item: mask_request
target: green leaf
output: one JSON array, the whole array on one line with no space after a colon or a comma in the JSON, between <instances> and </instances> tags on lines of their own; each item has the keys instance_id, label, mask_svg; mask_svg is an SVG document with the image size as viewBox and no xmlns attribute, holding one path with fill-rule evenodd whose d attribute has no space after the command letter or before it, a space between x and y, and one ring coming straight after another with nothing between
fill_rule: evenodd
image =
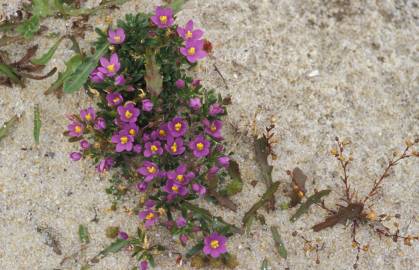
<instances>
[{"instance_id":1,"label":"green leaf","mask_svg":"<svg viewBox=\"0 0 419 270\"><path fill-rule=\"evenodd\" d=\"M54 2L49 0L32 0L32 14L41 17L45 17L53 15L57 11L55 8Z\"/></svg>"},{"instance_id":2,"label":"green leaf","mask_svg":"<svg viewBox=\"0 0 419 270\"><path fill-rule=\"evenodd\" d=\"M273 166L272 166L268 164L269 148L269 143L267 138L264 134L263 137L254 140L255 159L260 168L262 172L262 175L266 185L268 186L272 184L272 174Z\"/></svg>"},{"instance_id":3,"label":"green leaf","mask_svg":"<svg viewBox=\"0 0 419 270\"><path fill-rule=\"evenodd\" d=\"M82 63L82 56L79 54L75 54L66 64L66 69L63 73L59 73L58 76L57 80L46 90L44 94L47 95L57 90L62 88L64 81L66 81L75 71Z\"/></svg>"},{"instance_id":4,"label":"green leaf","mask_svg":"<svg viewBox=\"0 0 419 270\"><path fill-rule=\"evenodd\" d=\"M130 244L130 241L122 239L118 239L112 243L106 248L99 253L99 255L106 256L110 253L116 253L118 252L129 244Z\"/></svg>"},{"instance_id":5,"label":"green leaf","mask_svg":"<svg viewBox=\"0 0 419 270\"><path fill-rule=\"evenodd\" d=\"M285 259L287 258L287 251L278 231L278 228L275 226L271 226L271 230L272 234L275 244L277 250L280 256Z\"/></svg>"},{"instance_id":6,"label":"green leaf","mask_svg":"<svg viewBox=\"0 0 419 270\"><path fill-rule=\"evenodd\" d=\"M87 227L81 224L80 224L78 229L79 239L82 244L88 244L90 241L90 235Z\"/></svg>"},{"instance_id":7,"label":"green leaf","mask_svg":"<svg viewBox=\"0 0 419 270\"><path fill-rule=\"evenodd\" d=\"M202 242L200 242L194 246L187 251L185 255L188 259L189 258L193 256L199 252L201 251L204 246L204 243Z\"/></svg>"},{"instance_id":8,"label":"green leaf","mask_svg":"<svg viewBox=\"0 0 419 270\"><path fill-rule=\"evenodd\" d=\"M26 38L28 39L32 38L35 33L39 31L40 27L40 17L36 15L33 15L31 18L25 21L16 28L16 31Z\"/></svg>"},{"instance_id":9,"label":"green leaf","mask_svg":"<svg viewBox=\"0 0 419 270\"><path fill-rule=\"evenodd\" d=\"M269 263L266 257L263 261L260 269L263 270L270 270Z\"/></svg>"},{"instance_id":10,"label":"green leaf","mask_svg":"<svg viewBox=\"0 0 419 270\"><path fill-rule=\"evenodd\" d=\"M228 168L228 172L232 180L226 187L225 189L226 193L226 195L231 196L232 196L242 191L243 186L243 182L240 171L239 166L237 162L233 160L231 160Z\"/></svg>"},{"instance_id":11,"label":"green leaf","mask_svg":"<svg viewBox=\"0 0 419 270\"><path fill-rule=\"evenodd\" d=\"M14 69L7 65L0 63L0 75L3 75L10 79L13 82L17 84L18 84L23 87L23 83L20 78L20 77L14 70Z\"/></svg>"},{"instance_id":12,"label":"green leaf","mask_svg":"<svg viewBox=\"0 0 419 270\"><path fill-rule=\"evenodd\" d=\"M276 181L269 187L267 189L260 200L254 204L248 212L247 211L245 215L243 218L243 224L247 231L248 230L253 220L256 216L258 210L268 201L273 198L274 198L274 195L277 190L279 186L279 181Z\"/></svg>"},{"instance_id":13,"label":"green leaf","mask_svg":"<svg viewBox=\"0 0 419 270\"><path fill-rule=\"evenodd\" d=\"M332 191L330 190L323 190L319 192L317 192L313 195L307 198L307 200L303 203L301 205L294 215L289 219L291 220L289 221L294 222L300 217L307 212L312 204L318 203L320 202L322 197L326 196Z\"/></svg>"},{"instance_id":14,"label":"green leaf","mask_svg":"<svg viewBox=\"0 0 419 270\"><path fill-rule=\"evenodd\" d=\"M2 125L0 129L0 141L6 136L8 135L11 130L11 129L17 121L19 119L16 115Z\"/></svg>"},{"instance_id":15,"label":"green leaf","mask_svg":"<svg viewBox=\"0 0 419 270\"><path fill-rule=\"evenodd\" d=\"M163 88L163 78L160 72L160 66L157 64L155 56L156 52L153 50L149 49L146 53L146 60L145 67L146 73L144 77L146 84L147 90L155 96L159 96Z\"/></svg>"},{"instance_id":16,"label":"green leaf","mask_svg":"<svg viewBox=\"0 0 419 270\"><path fill-rule=\"evenodd\" d=\"M87 60L80 65L78 67L73 74L70 75L64 82L64 92L71 93L79 90L87 80L91 72L97 67L98 63L100 57L103 56L108 49L108 44L106 43L99 47L93 56L88 58Z\"/></svg>"},{"instance_id":17,"label":"green leaf","mask_svg":"<svg viewBox=\"0 0 419 270\"><path fill-rule=\"evenodd\" d=\"M34 139L36 144L39 144L40 138L40 133L41 125L40 111L38 103L34 108L34 127L33 131Z\"/></svg>"},{"instance_id":18,"label":"green leaf","mask_svg":"<svg viewBox=\"0 0 419 270\"><path fill-rule=\"evenodd\" d=\"M182 8L183 6L188 0L173 0L169 2L171 3L166 5L166 6L172 9L174 14L178 13Z\"/></svg>"},{"instance_id":19,"label":"green leaf","mask_svg":"<svg viewBox=\"0 0 419 270\"><path fill-rule=\"evenodd\" d=\"M56 51L61 42L65 37L64 35L63 37L59 38L47 52L40 57L36 59L31 60L31 63L38 65L45 65L49 62Z\"/></svg>"}]
</instances>

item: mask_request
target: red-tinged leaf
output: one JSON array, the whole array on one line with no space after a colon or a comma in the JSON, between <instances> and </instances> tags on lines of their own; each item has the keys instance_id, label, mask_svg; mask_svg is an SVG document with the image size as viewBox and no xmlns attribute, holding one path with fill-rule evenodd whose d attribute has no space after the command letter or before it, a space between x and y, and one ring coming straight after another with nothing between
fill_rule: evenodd
<instances>
[{"instance_id":1,"label":"red-tinged leaf","mask_svg":"<svg viewBox=\"0 0 419 270\"><path fill-rule=\"evenodd\" d=\"M312 227L312 229L316 232L320 231L329 227L332 227L339 223L346 223L347 220L352 220L350 219L358 218L361 216L364 206L362 203L352 203L345 207L341 207L337 213L328 217L322 222Z\"/></svg>"}]
</instances>

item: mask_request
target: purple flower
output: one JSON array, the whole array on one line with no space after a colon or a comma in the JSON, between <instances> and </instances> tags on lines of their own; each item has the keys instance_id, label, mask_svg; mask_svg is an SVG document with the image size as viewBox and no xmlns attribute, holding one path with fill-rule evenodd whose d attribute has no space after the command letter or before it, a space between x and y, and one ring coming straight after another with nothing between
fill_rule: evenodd
<instances>
[{"instance_id":1,"label":"purple flower","mask_svg":"<svg viewBox=\"0 0 419 270\"><path fill-rule=\"evenodd\" d=\"M193 30L193 21L191 20L189 20L185 26L184 28L180 27L177 28L177 32L185 41L192 40L197 40L201 38L203 34L203 32L201 29L197 29Z\"/></svg>"},{"instance_id":2,"label":"purple flower","mask_svg":"<svg viewBox=\"0 0 419 270\"><path fill-rule=\"evenodd\" d=\"M81 142L80 140L80 145L81 149L85 150L89 148L90 147L90 143L86 140L82 140Z\"/></svg>"},{"instance_id":3,"label":"purple flower","mask_svg":"<svg viewBox=\"0 0 419 270\"><path fill-rule=\"evenodd\" d=\"M178 196L186 196L188 193L188 189L184 186L178 183L171 180L169 180L165 183L167 184L162 188L163 191L168 193L168 198L167 196L168 201L171 201Z\"/></svg>"},{"instance_id":4,"label":"purple flower","mask_svg":"<svg viewBox=\"0 0 419 270\"><path fill-rule=\"evenodd\" d=\"M174 156L183 154L185 150L184 144L182 138L176 138L176 139L170 136L169 136L166 143L165 148L167 152Z\"/></svg>"},{"instance_id":5,"label":"purple flower","mask_svg":"<svg viewBox=\"0 0 419 270\"><path fill-rule=\"evenodd\" d=\"M113 135L111 141L112 143L116 144L116 152L131 151L133 146L134 137L132 135L131 136L127 130L122 130L117 134Z\"/></svg>"},{"instance_id":6,"label":"purple flower","mask_svg":"<svg viewBox=\"0 0 419 270\"><path fill-rule=\"evenodd\" d=\"M200 195L198 196L202 196L206 194L206 188L202 185L195 183L193 183L192 186L193 191L194 191Z\"/></svg>"},{"instance_id":7,"label":"purple flower","mask_svg":"<svg viewBox=\"0 0 419 270\"><path fill-rule=\"evenodd\" d=\"M148 262L144 260L140 262L139 266L139 270L148 270Z\"/></svg>"},{"instance_id":8,"label":"purple flower","mask_svg":"<svg viewBox=\"0 0 419 270\"><path fill-rule=\"evenodd\" d=\"M157 131L157 137L161 140L166 140L168 137L168 126L167 128L168 124L166 123L162 123L164 124L161 124Z\"/></svg>"},{"instance_id":9,"label":"purple flower","mask_svg":"<svg viewBox=\"0 0 419 270\"><path fill-rule=\"evenodd\" d=\"M180 50L181 54L185 56L190 63L194 63L199 60L207 56L207 54L203 48L204 43L203 40L189 40L191 41L186 41L185 47L180 48Z\"/></svg>"},{"instance_id":10,"label":"purple flower","mask_svg":"<svg viewBox=\"0 0 419 270\"><path fill-rule=\"evenodd\" d=\"M223 114L224 112L224 110L220 104L216 103L211 105L210 104L209 111L209 115L211 116L215 116L219 114Z\"/></svg>"},{"instance_id":11,"label":"purple flower","mask_svg":"<svg viewBox=\"0 0 419 270\"><path fill-rule=\"evenodd\" d=\"M138 135L139 130L138 126L134 123L123 123L122 125L122 129L127 131L130 135L134 137Z\"/></svg>"},{"instance_id":12,"label":"purple flower","mask_svg":"<svg viewBox=\"0 0 419 270\"><path fill-rule=\"evenodd\" d=\"M113 159L110 157L108 157L100 161L98 165L96 166L96 170L101 173L105 172L103 171L108 171L114 164L115 163Z\"/></svg>"},{"instance_id":13,"label":"purple flower","mask_svg":"<svg viewBox=\"0 0 419 270\"><path fill-rule=\"evenodd\" d=\"M191 98L189 101L189 106L192 110L196 110L195 111L200 109L202 105L201 100L201 99L197 97L198 98Z\"/></svg>"},{"instance_id":14,"label":"purple flower","mask_svg":"<svg viewBox=\"0 0 419 270\"><path fill-rule=\"evenodd\" d=\"M70 159L73 161L78 161L82 158L82 154L78 152L74 152L70 153Z\"/></svg>"},{"instance_id":15,"label":"purple flower","mask_svg":"<svg viewBox=\"0 0 419 270\"><path fill-rule=\"evenodd\" d=\"M80 111L80 116L82 120L89 121L94 121L96 117L96 115L95 110L91 107L88 108Z\"/></svg>"},{"instance_id":16,"label":"purple flower","mask_svg":"<svg viewBox=\"0 0 419 270\"><path fill-rule=\"evenodd\" d=\"M168 124L168 129L170 133L170 135L176 138L177 137L183 136L187 131L188 127L188 122L180 117L176 117L173 119Z\"/></svg>"},{"instance_id":17,"label":"purple flower","mask_svg":"<svg viewBox=\"0 0 419 270\"><path fill-rule=\"evenodd\" d=\"M185 227L187 223L186 219L182 216L179 216L176 220L176 226L179 228Z\"/></svg>"},{"instance_id":18,"label":"purple flower","mask_svg":"<svg viewBox=\"0 0 419 270\"><path fill-rule=\"evenodd\" d=\"M121 28L117 28L114 30L109 30L108 33L108 40L110 44L122 44L125 40L125 33L123 29Z\"/></svg>"},{"instance_id":19,"label":"purple flower","mask_svg":"<svg viewBox=\"0 0 419 270\"><path fill-rule=\"evenodd\" d=\"M156 155L162 155L163 153L163 149L161 146L161 145L160 141L155 141L151 142L147 142L145 145L144 154L144 156L148 158L149 157Z\"/></svg>"},{"instance_id":20,"label":"purple flower","mask_svg":"<svg viewBox=\"0 0 419 270\"><path fill-rule=\"evenodd\" d=\"M133 147L133 151L138 154L140 154L142 151L142 146L139 144L135 144Z\"/></svg>"},{"instance_id":21,"label":"purple flower","mask_svg":"<svg viewBox=\"0 0 419 270\"><path fill-rule=\"evenodd\" d=\"M137 188L140 192L144 192L146 191L148 187L148 183L146 182L140 182L138 183L137 184Z\"/></svg>"},{"instance_id":22,"label":"purple flower","mask_svg":"<svg viewBox=\"0 0 419 270\"><path fill-rule=\"evenodd\" d=\"M122 105L117 108L118 113L120 117L121 121L130 123L134 123L136 122L138 117L140 114L140 109L136 108L134 104L130 102L122 106Z\"/></svg>"},{"instance_id":23,"label":"purple flower","mask_svg":"<svg viewBox=\"0 0 419 270\"><path fill-rule=\"evenodd\" d=\"M67 126L68 130L68 135L72 137L79 137L83 135L84 128L83 124L82 124L78 122L72 122L71 124Z\"/></svg>"},{"instance_id":24,"label":"purple flower","mask_svg":"<svg viewBox=\"0 0 419 270\"><path fill-rule=\"evenodd\" d=\"M120 86L120 85L124 85L126 81L123 75L118 75L115 79L115 85Z\"/></svg>"},{"instance_id":25,"label":"purple flower","mask_svg":"<svg viewBox=\"0 0 419 270\"><path fill-rule=\"evenodd\" d=\"M119 231L118 236L119 238L123 240L127 240L129 237L127 233L123 231Z\"/></svg>"},{"instance_id":26,"label":"purple flower","mask_svg":"<svg viewBox=\"0 0 419 270\"><path fill-rule=\"evenodd\" d=\"M216 139L222 139L221 131L223 124L221 120L215 120L210 122L208 119L204 119L202 122L205 128L204 129L205 132L211 136Z\"/></svg>"},{"instance_id":27,"label":"purple flower","mask_svg":"<svg viewBox=\"0 0 419 270\"><path fill-rule=\"evenodd\" d=\"M98 70L109 77L111 77L115 75L119 70L121 66L119 60L118 55L115 53L113 53L110 58L109 60L105 57L101 57L100 59L101 67L98 68Z\"/></svg>"},{"instance_id":28,"label":"purple flower","mask_svg":"<svg viewBox=\"0 0 419 270\"><path fill-rule=\"evenodd\" d=\"M203 250L204 254L209 255L214 258L218 257L222 254L227 252L226 246L225 245L227 241L227 237L218 234L217 232L213 232L212 234L204 238L204 246Z\"/></svg>"},{"instance_id":29,"label":"purple flower","mask_svg":"<svg viewBox=\"0 0 419 270\"><path fill-rule=\"evenodd\" d=\"M194 86L195 88L200 86L201 84L201 80L199 79L193 79L192 84L193 88Z\"/></svg>"},{"instance_id":30,"label":"purple flower","mask_svg":"<svg viewBox=\"0 0 419 270\"><path fill-rule=\"evenodd\" d=\"M149 228L153 226L158 220L158 213L155 211L151 209L147 209L145 210L140 212L139 214L139 218L144 221L145 221L144 226L145 224L145 228Z\"/></svg>"},{"instance_id":31,"label":"purple flower","mask_svg":"<svg viewBox=\"0 0 419 270\"><path fill-rule=\"evenodd\" d=\"M152 110L153 106L153 104L150 99L145 99L143 100L142 101L142 110L148 112L150 112Z\"/></svg>"},{"instance_id":32,"label":"purple flower","mask_svg":"<svg viewBox=\"0 0 419 270\"><path fill-rule=\"evenodd\" d=\"M131 92L135 91L135 89L133 85L128 85L126 89L127 92Z\"/></svg>"},{"instance_id":33,"label":"purple flower","mask_svg":"<svg viewBox=\"0 0 419 270\"><path fill-rule=\"evenodd\" d=\"M93 70L89 76L91 81L95 83L99 83L103 82L105 78L105 74L104 74L97 69L96 69L94 70Z\"/></svg>"},{"instance_id":34,"label":"purple flower","mask_svg":"<svg viewBox=\"0 0 419 270\"><path fill-rule=\"evenodd\" d=\"M223 157L219 157L217 160L219 165L223 167L228 168L228 167L230 163L230 158L227 156L221 156Z\"/></svg>"},{"instance_id":35,"label":"purple flower","mask_svg":"<svg viewBox=\"0 0 419 270\"><path fill-rule=\"evenodd\" d=\"M104 118L100 117L98 117L95 122L94 124L94 128L97 130L102 130L106 128L106 123Z\"/></svg>"},{"instance_id":36,"label":"purple flower","mask_svg":"<svg viewBox=\"0 0 419 270\"><path fill-rule=\"evenodd\" d=\"M179 236L179 239L182 245L185 246L186 246L188 240L188 236L184 234L183 234Z\"/></svg>"},{"instance_id":37,"label":"purple flower","mask_svg":"<svg viewBox=\"0 0 419 270\"><path fill-rule=\"evenodd\" d=\"M159 169L157 165L154 163L149 161L145 161L142 166L138 170L137 168L137 172L145 177L144 181L147 183L152 181L159 173Z\"/></svg>"},{"instance_id":38,"label":"purple flower","mask_svg":"<svg viewBox=\"0 0 419 270\"><path fill-rule=\"evenodd\" d=\"M154 200L148 199L149 200L145 201L144 206L147 208L153 208L156 204Z\"/></svg>"},{"instance_id":39,"label":"purple flower","mask_svg":"<svg viewBox=\"0 0 419 270\"><path fill-rule=\"evenodd\" d=\"M180 164L175 170L167 172L167 178L170 180L182 185L187 185L194 177L195 179L195 174L192 172L187 172L187 168L185 164Z\"/></svg>"},{"instance_id":40,"label":"purple flower","mask_svg":"<svg viewBox=\"0 0 419 270\"><path fill-rule=\"evenodd\" d=\"M218 173L218 172L220 168L216 167L218 166L214 166L212 167L208 170L208 174L212 176Z\"/></svg>"},{"instance_id":41,"label":"purple flower","mask_svg":"<svg viewBox=\"0 0 419 270\"><path fill-rule=\"evenodd\" d=\"M176 87L179 89L183 89L185 86L185 81L181 79L178 79L175 83Z\"/></svg>"},{"instance_id":42,"label":"purple flower","mask_svg":"<svg viewBox=\"0 0 419 270\"><path fill-rule=\"evenodd\" d=\"M159 28L163 29L171 26L174 22L172 9L168 8L160 7L160 6L156 8L155 15L151 17L151 21Z\"/></svg>"},{"instance_id":43,"label":"purple flower","mask_svg":"<svg viewBox=\"0 0 419 270\"><path fill-rule=\"evenodd\" d=\"M106 99L108 103L109 107L110 105L111 107L120 105L123 101L123 99L122 95L118 92L112 92L108 94L107 93Z\"/></svg>"},{"instance_id":44,"label":"purple flower","mask_svg":"<svg viewBox=\"0 0 419 270\"><path fill-rule=\"evenodd\" d=\"M202 134L196 136L189 144L190 149L192 150L195 157L200 158L207 156L209 154L210 142L206 140Z\"/></svg>"}]
</instances>

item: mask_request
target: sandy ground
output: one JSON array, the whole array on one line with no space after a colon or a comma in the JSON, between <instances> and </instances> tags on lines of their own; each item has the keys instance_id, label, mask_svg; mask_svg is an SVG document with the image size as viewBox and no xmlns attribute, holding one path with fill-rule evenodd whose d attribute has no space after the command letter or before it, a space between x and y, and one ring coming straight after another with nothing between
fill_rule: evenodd
<instances>
[{"instance_id":1,"label":"sandy ground","mask_svg":"<svg viewBox=\"0 0 419 270\"><path fill-rule=\"evenodd\" d=\"M191 0L178 15L181 24L191 17L206 31L206 37L214 42L214 55L203 63L197 75L207 87L214 88L223 95L232 94L233 101L227 121L238 127L241 135L237 137L230 126L226 128L226 138L242 168L245 185L244 192L233 199L240 205L237 213L211 208L213 212L239 225L243 214L261 195L266 187L260 182L254 188L250 183L261 178L256 166L249 136L254 116L257 110L256 125L260 133L273 116L277 121L276 136L279 142L274 146L279 158L274 162L274 179L283 181L282 189L290 183L285 171L299 165L309 177L307 188L310 194L316 189L330 188L334 191L325 201L332 206L341 193L339 178L340 169L329 153L335 136L351 138L355 161L350 168L351 181L361 196L368 192L372 182L382 170L392 151L403 145L404 138L419 135L419 54L418 1L316 0L217 0L205 1ZM88 225L92 240L84 256L91 257L111 242L103 234L108 225L118 225L133 233L138 221L136 217L127 218L121 208L115 212L108 211L111 201L104 191L108 184L108 176L98 176L89 160L75 163L68 160L68 153L77 147L67 142L62 133L67 123L65 115L95 102L82 92L59 99L41 94L56 77L41 81L30 81L25 89L0 87L0 124L15 114L22 116L15 130L0 143L0 269L80 269L80 264L71 260L60 266L62 258L80 249L77 232L78 224ZM249 235L234 236L227 247L237 255L240 262L238 269L259 270L265 256L275 269L351 269L357 252L351 247L350 228L342 225L315 234L309 228L324 217L326 213L315 207L294 225L288 221L294 210L280 210L265 216L268 226L254 225ZM383 192L375 199L377 213L400 214L400 220L393 219L388 223L399 222L402 234L418 234L419 168L417 160L409 160L400 165L385 182ZM365 227L359 230L358 240L370 248L360 256L359 269L419 269L419 246L417 242L411 247L380 238ZM92 269L130 269L134 264L127 253L122 252L104 259ZM158 1L130 1L119 10L105 13L115 18L133 11L151 11ZM281 259L274 251L269 225L277 225L288 250L288 260ZM40 104L42 119L41 143L36 147L32 136L34 104ZM317 266L315 252L304 252L304 241L298 236L292 237L294 231L310 240L317 240L325 245L319 255L321 263ZM56 66L63 70L64 62L71 54L70 44L62 45L47 69ZM158 269L189 269L189 266L175 266L175 257L165 254L157 259ZM153 238L181 251L164 231L155 231ZM71 24L51 20L46 22L51 31L64 32ZM53 39L37 38L33 42L43 51L52 45ZM47 243L50 234L59 242L62 255L58 255ZM19 1L0 0L4 11L12 11ZM104 15L90 18L92 25L103 25ZM215 64L227 80L228 89L215 70ZM84 48L96 35L88 32ZM9 48L17 58L24 50ZM278 206L288 199L278 193ZM92 222L96 210L98 222Z\"/></svg>"}]
</instances>

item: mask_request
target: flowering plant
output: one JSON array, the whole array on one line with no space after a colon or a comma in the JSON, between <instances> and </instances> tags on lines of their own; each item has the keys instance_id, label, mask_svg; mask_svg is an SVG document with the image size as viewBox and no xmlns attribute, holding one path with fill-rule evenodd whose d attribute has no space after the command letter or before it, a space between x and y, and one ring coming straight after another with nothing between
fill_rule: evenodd
<instances>
[{"instance_id":1,"label":"flowering plant","mask_svg":"<svg viewBox=\"0 0 419 270\"><path fill-rule=\"evenodd\" d=\"M96 48L107 48L99 59L98 65L91 73L85 88L98 99L97 110L90 107L70 116L70 123L65 133L72 142L80 142L80 151L71 153L70 158L75 161L89 157L96 163L96 170L100 173L116 169L107 192L118 198L128 194L140 196L140 202L133 209L138 215L140 225L136 236L121 232L116 244L118 248L130 247L142 270L154 265L153 256L165 248L159 244L151 245L146 233L158 226L166 227L184 246L193 245L185 257L194 257L195 266L215 262L235 267L234 255L229 254L227 248L228 237L240 230L190 202L204 197L217 204L235 206L228 196L241 190L237 177L231 176L230 184L226 183L232 166L237 176L237 165L225 152L221 132L223 124L221 117L227 114L226 107L229 99L223 99L212 91L206 90L199 81L186 75L187 71L210 52L210 43L202 39L203 31L195 28L191 20L184 27L178 26L174 23L173 11L169 8L157 7L155 14L127 15L125 21L118 21L117 28L110 27L106 33L98 30L100 36Z\"/></svg>"}]
</instances>

